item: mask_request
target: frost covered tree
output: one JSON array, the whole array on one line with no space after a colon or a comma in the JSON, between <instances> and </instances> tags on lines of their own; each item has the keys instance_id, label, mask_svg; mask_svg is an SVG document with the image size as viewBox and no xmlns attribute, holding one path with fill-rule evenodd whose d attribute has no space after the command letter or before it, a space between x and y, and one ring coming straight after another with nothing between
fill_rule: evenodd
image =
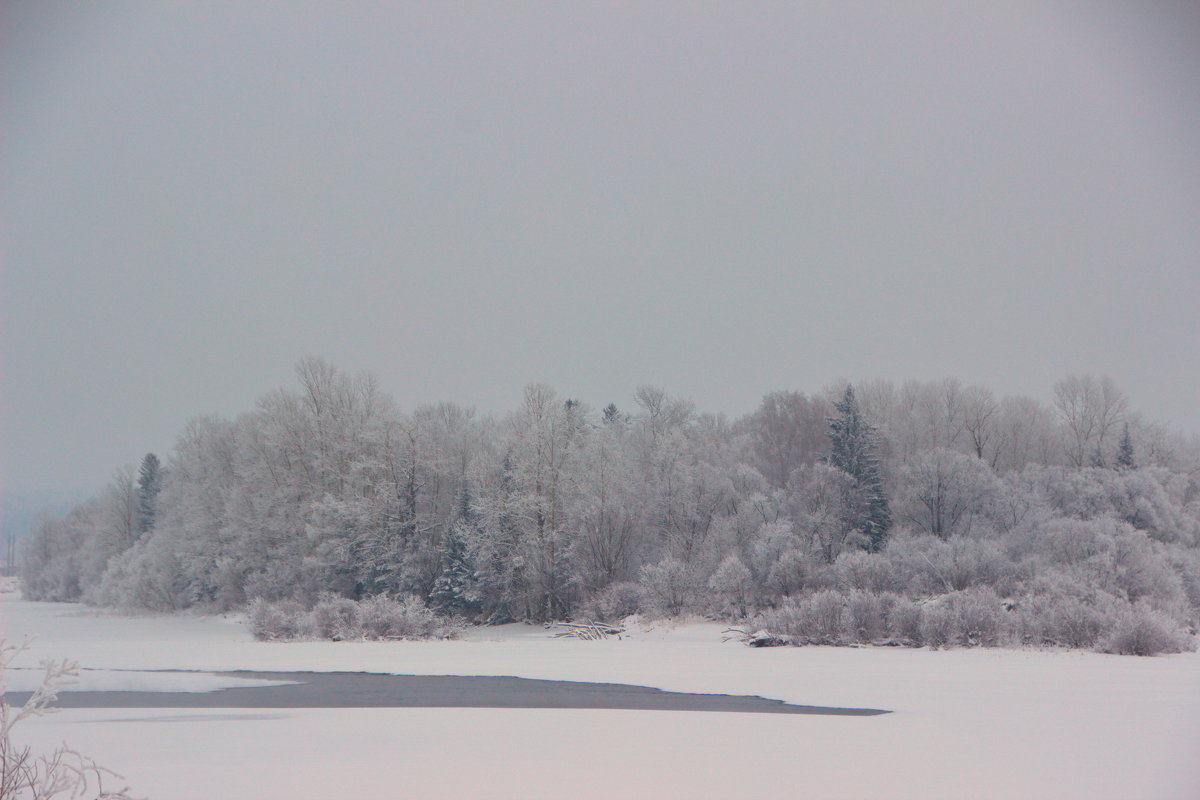
<instances>
[{"instance_id":1,"label":"frost covered tree","mask_svg":"<svg viewBox=\"0 0 1200 800\"><path fill-rule=\"evenodd\" d=\"M498 624L523 618L526 592L526 574L518 523L520 501L515 482L512 454L506 450L493 464L491 459L482 459L476 464L478 492L474 499L480 522L469 534L468 546L473 555L480 582L483 616L489 623Z\"/></svg>"},{"instance_id":2,"label":"frost covered tree","mask_svg":"<svg viewBox=\"0 0 1200 800\"><path fill-rule=\"evenodd\" d=\"M1055 406L1068 434L1067 455L1072 466L1080 467L1097 458L1103 463L1107 456L1106 444L1113 430L1123 419L1129 403L1110 377L1097 378L1091 375L1067 377L1055 384Z\"/></svg>"},{"instance_id":3,"label":"frost covered tree","mask_svg":"<svg viewBox=\"0 0 1200 800\"><path fill-rule=\"evenodd\" d=\"M928 383L906 382L901 392L909 397L918 436L917 443L921 451L939 447L951 449L959 446L966 430L968 397L960 382L952 377Z\"/></svg>"},{"instance_id":4,"label":"frost covered tree","mask_svg":"<svg viewBox=\"0 0 1200 800\"><path fill-rule=\"evenodd\" d=\"M657 563L642 565L639 576L639 584L645 603L653 612L669 616L676 616L694 603L698 585L698 580L694 570L683 562L670 556Z\"/></svg>"},{"instance_id":5,"label":"frost covered tree","mask_svg":"<svg viewBox=\"0 0 1200 800\"><path fill-rule=\"evenodd\" d=\"M251 478L249 470L237 471L237 423L212 417L192 419L178 439L171 461L174 468L164 475L162 490L158 496L154 527L142 535L134 546L108 562L95 600L105 605L166 611L198 604L211 604L225 609L243 603L241 537L229 526L228 503L239 481Z\"/></svg>"},{"instance_id":6,"label":"frost covered tree","mask_svg":"<svg viewBox=\"0 0 1200 800\"><path fill-rule=\"evenodd\" d=\"M799 392L773 392L763 397L759 407L749 419L749 428L753 450L754 464L774 489L780 489L786 486L789 477L794 470L828 455L829 441L826 432L827 404L815 398L809 398Z\"/></svg>"},{"instance_id":7,"label":"frost covered tree","mask_svg":"<svg viewBox=\"0 0 1200 800\"><path fill-rule=\"evenodd\" d=\"M134 546L139 539L137 494L132 467L118 471L101 496L76 505L62 519L43 517L36 521L30 536L22 542L22 571L25 595L31 599L61 601L96 600L95 594L109 562L120 557Z\"/></svg>"},{"instance_id":8,"label":"frost covered tree","mask_svg":"<svg viewBox=\"0 0 1200 800\"><path fill-rule=\"evenodd\" d=\"M105 495L106 514L101 524L104 529L103 536L109 540L109 549L119 552L131 547L138 539L142 532L141 525L141 496L140 489L134 478L132 467L126 466L115 475Z\"/></svg>"},{"instance_id":9,"label":"frost covered tree","mask_svg":"<svg viewBox=\"0 0 1200 800\"><path fill-rule=\"evenodd\" d=\"M525 388L524 406L511 420L513 436L513 472L518 501L516 518L529 593L525 600L525 617L540 619L562 618L570 612L571 592L569 577L570 535L564 504L566 468L576 442L583 433L580 408L571 401L561 401L552 389L542 384L531 384Z\"/></svg>"},{"instance_id":10,"label":"frost covered tree","mask_svg":"<svg viewBox=\"0 0 1200 800\"><path fill-rule=\"evenodd\" d=\"M920 530L944 539L956 534L968 534L974 521L988 516L1000 491L1000 483L990 468L982 460L944 448L937 448L921 455L910 464L902 467L899 482L898 502L903 518Z\"/></svg>"},{"instance_id":11,"label":"frost covered tree","mask_svg":"<svg viewBox=\"0 0 1200 800\"><path fill-rule=\"evenodd\" d=\"M996 437L995 424L1000 405L989 388L978 386L971 386L964 390L962 395L963 407L963 427L968 437L971 449L977 457L988 462L991 466L995 467L996 451L995 441Z\"/></svg>"},{"instance_id":12,"label":"frost covered tree","mask_svg":"<svg viewBox=\"0 0 1200 800\"><path fill-rule=\"evenodd\" d=\"M643 509L629 441L630 435L623 424L610 423L590 433L581 443L567 477L569 523L573 530L571 556L575 579L587 595L592 595L612 583L631 578L638 549L638 536L643 527Z\"/></svg>"},{"instance_id":13,"label":"frost covered tree","mask_svg":"<svg viewBox=\"0 0 1200 800\"><path fill-rule=\"evenodd\" d=\"M736 554L731 554L723 560L710 577L707 584L720 604L720 610L740 618L746 616L753 582L751 572Z\"/></svg>"},{"instance_id":14,"label":"frost covered tree","mask_svg":"<svg viewBox=\"0 0 1200 800\"><path fill-rule=\"evenodd\" d=\"M994 422L994 434L995 448L989 463L1000 472L1020 470L1031 464L1041 464L1045 465L1065 463L1064 438L1053 410L1031 398L1012 395L1001 400Z\"/></svg>"},{"instance_id":15,"label":"frost covered tree","mask_svg":"<svg viewBox=\"0 0 1200 800\"><path fill-rule=\"evenodd\" d=\"M788 508L795 530L799 535L808 539L807 553L829 564L834 563L847 545L868 544L861 526L866 516L865 496L849 473L830 464L818 463L803 467L793 473L787 492Z\"/></svg>"},{"instance_id":16,"label":"frost covered tree","mask_svg":"<svg viewBox=\"0 0 1200 800\"><path fill-rule=\"evenodd\" d=\"M45 515L36 520L29 536L25 538L21 545L22 590L26 599L52 601L78 601L82 596L80 561L83 548L88 541L86 527L79 523L89 507L95 505L96 501L74 507L64 520Z\"/></svg>"},{"instance_id":17,"label":"frost covered tree","mask_svg":"<svg viewBox=\"0 0 1200 800\"><path fill-rule=\"evenodd\" d=\"M897 388L889 381L870 381L855 390L855 398L863 415L868 417L890 449L892 460L899 464L906 463L919 453L934 447L964 449L968 448L967 434L969 394L956 379L949 378L938 381L906 381Z\"/></svg>"},{"instance_id":18,"label":"frost covered tree","mask_svg":"<svg viewBox=\"0 0 1200 800\"><path fill-rule=\"evenodd\" d=\"M831 448L830 463L850 475L862 497L864 509L855 526L867 537L867 549L877 552L884 548L892 523L888 500L883 487L875 429L864 418L855 397L853 387L848 385L841 400L834 403L838 415L828 419Z\"/></svg>"}]
</instances>

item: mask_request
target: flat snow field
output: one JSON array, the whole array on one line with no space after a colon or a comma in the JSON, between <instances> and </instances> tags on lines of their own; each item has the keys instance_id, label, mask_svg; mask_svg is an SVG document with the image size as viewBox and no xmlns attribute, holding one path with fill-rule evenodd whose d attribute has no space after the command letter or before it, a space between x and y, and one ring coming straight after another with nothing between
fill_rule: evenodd
<instances>
[{"instance_id":1,"label":"flat snow field","mask_svg":"<svg viewBox=\"0 0 1200 800\"><path fill-rule=\"evenodd\" d=\"M492 675L644 685L673 691L759 695L800 704L891 709L891 715L854 717L743 713L551 709L70 709L23 724L17 739L40 750L66 742L123 775L136 794L162 800L352 798L1152 798L1200 799L1200 654L1144 658L1023 650L910 650L894 648L752 648L721 640L721 626L708 623L634 628L624 639L595 642L555 638L539 626L515 625L469 632L462 641L259 643L237 619L184 616L115 617L78 606L26 602L0 593L0 631L9 642L36 637L13 671L13 690L30 682L39 659L69 657L95 672L84 681L97 688L205 691L217 685L204 675L168 678L98 670L146 669L297 671L358 671L430 675Z\"/></svg>"}]
</instances>

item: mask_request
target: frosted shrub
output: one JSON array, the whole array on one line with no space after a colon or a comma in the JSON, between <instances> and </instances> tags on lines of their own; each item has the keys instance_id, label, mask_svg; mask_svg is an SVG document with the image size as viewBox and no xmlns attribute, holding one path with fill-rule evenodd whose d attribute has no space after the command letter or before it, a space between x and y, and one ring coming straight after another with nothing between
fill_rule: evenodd
<instances>
[{"instance_id":1,"label":"frosted shrub","mask_svg":"<svg viewBox=\"0 0 1200 800\"><path fill-rule=\"evenodd\" d=\"M810 559L805 588L810 592L833 589L838 590L843 590L845 585L840 576L837 566L818 559Z\"/></svg>"},{"instance_id":2,"label":"frosted shrub","mask_svg":"<svg viewBox=\"0 0 1200 800\"><path fill-rule=\"evenodd\" d=\"M886 552L879 554L872 554L859 550L842 553L835 565L840 585L846 589L876 593L886 591L897 591L906 588L908 583L902 574L897 570Z\"/></svg>"},{"instance_id":3,"label":"frosted shrub","mask_svg":"<svg viewBox=\"0 0 1200 800\"><path fill-rule=\"evenodd\" d=\"M806 587L810 571L810 560L800 550L790 549L782 552L777 560L770 568L767 578L767 586L769 591L779 596L788 596L796 594Z\"/></svg>"},{"instance_id":4,"label":"frosted shrub","mask_svg":"<svg viewBox=\"0 0 1200 800\"><path fill-rule=\"evenodd\" d=\"M975 586L996 586L1007 578L1013 570L1011 565L1000 550L994 543L967 538L958 538L950 541L945 568L948 579L955 589L962 590Z\"/></svg>"},{"instance_id":5,"label":"frosted shrub","mask_svg":"<svg viewBox=\"0 0 1200 800\"><path fill-rule=\"evenodd\" d=\"M894 601L895 595L881 595L863 592L853 592L849 598L846 614L847 633L855 642L870 643L883 638L887 629L886 606Z\"/></svg>"},{"instance_id":6,"label":"frosted shrub","mask_svg":"<svg viewBox=\"0 0 1200 800\"><path fill-rule=\"evenodd\" d=\"M796 633L800 628L798 613L799 598L785 598L781 604L775 608L764 611L753 619L753 623L758 627L768 631L774 635L791 640L793 644L797 644Z\"/></svg>"},{"instance_id":7,"label":"frosted shrub","mask_svg":"<svg viewBox=\"0 0 1200 800\"><path fill-rule=\"evenodd\" d=\"M623 581L610 584L592 596L580 609L582 617L611 622L616 622L641 611L641 590L637 584Z\"/></svg>"},{"instance_id":8,"label":"frosted shrub","mask_svg":"<svg viewBox=\"0 0 1200 800\"><path fill-rule=\"evenodd\" d=\"M302 606L293 601L281 601L273 603L260 598L253 601L249 610L249 625L252 633L256 639L268 641L285 641L299 638L308 626L307 615Z\"/></svg>"},{"instance_id":9,"label":"frosted shrub","mask_svg":"<svg viewBox=\"0 0 1200 800\"><path fill-rule=\"evenodd\" d=\"M807 638L814 643L836 644L843 640L846 629L847 601L845 595L835 591L827 590L817 593L806 599L801 605L802 619Z\"/></svg>"},{"instance_id":10,"label":"frosted shrub","mask_svg":"<svg viewBox=\"0 0 1200 800\"><path fill-rule=\"evenodd\" d=\"M1160 607L1179 605L1186 602L1185 590L1180 577L1174 569L1161 544L1152 541L1144 532L1136 530L1125 523L1105 518L1084 522L1074 522L1066 529L1091 534L1086 542L1074 544L1072 549L1062 542L1056 542L1056 553L1068 552L1071 557L1086 551L1086 556L1078 559L1055 562L1059 568L1074 575L1079 582L1132 602L1147 598ZM1052 533L1047 536L1058 539L1063 533Z\"/></svg>"},{"instance_id":11,"label":"frosted shrub","mask_svg":"<svg viewBox=\"0 0 1200 800\"><path fill-rule=\"evenodd\" d=\"M774 633L789 637L799 644L840 644L845 638L848 599L841 592L825 590L803 598L789 600L779 608L762 616L762 626Z\"/></svg>"},{"instance_id":12,"label":"frosted shrub","mask_svg":"<svg viewBox=\"0 0 1200 800\"><path fill-rule=\"evenodd\" d=\"M194 600L189 580L183 576L173 542L164 542L161 538L141 541L119 556L112 559L98 584L94 586L89 601L104 605L128 610L141 609L166 612L178 610L189 605Z\"/></svg>"},{"instance_id":13,"label":"frosted shrub","mask_svg":"<svg viewBox=\"0 0 1200 800\"><path fill-rule=\"evenodd\" d=\"M988 587L981 587L961 593L953 598L959 627L958 636L958 643L970 646L998 646L1016 626L1005 615L1011 613L1004 610L1001 599Z\"/></svg>"},{"instance_id":14,"label":"frosted shrub","mask_svg":"<svg viewBox=\"0 0 1200 800\"><path fill-rule=\"evenodd\" d=\"M313 609L310 616L311 632L315 637L337 641L356 638L362 635L359 621L358 604L351 600L333 595L323 595Z\"/></svg>"},{"instance_id":15,"label":"frosted shrub","mask_svg":"<svg viewBox=\"0 0 1200 800\"><path fill-rule=\"evenodd\" d=\"M1103 555L1110 547L1114 536L1132 530L1127 524L1108 518L1090 520L1066 519L1053 519L1031 532L1036 552L1050 559L1052 563L1060 565L1080 564L1094 557Z\"/></svg>"},{"instance_id":16,"label":"frosted shrub","mask_svg":"<svg viewBox=\"0 0 1200 800\"><path fill-rule=\"evenodd\" d=\"M934 648L964 646L997 646L1012 637L1017 626L1015 617L1010 617L999 597L987 586L960 592L950 593L921 606L920 637L924 644Z\"/></svg>"},{"instance_id":17,"label":"frosted shrub","mask_svg":"<svg viewBox=\"0 0 1200 800\"><path fill-rule=\"evenodd\" d=\"M1038 470L1039 480L1047 496L1060 514L1084 520L1092 520L1105 516L1121 520L1146 533L1152 538L1164 542L1194 543L1196 520L1185 512L1186 483L1181 482L1179 475L1158 467L1144 466L1135 470L1114 470L1094 467L1068 471Z\"/></svg>"},{"instance_id":18,"label":"frosted shrub","mask_svg":"<svg viewBox=\"0 0 1200 800\"><path fill-rule=\"evenodd\" d=\"M1164 653L1174 653L1195 649L1195 642L1188 636L1169 618L1145 605L1139 604L1122 611L1110 632L1100 643L1099 649L1104 652L1126 655L1148 656Z\"/></svg>"},{"instance_id":19,"label":"frosted shrub","mask_svg":"<svg viewBox=\"0 0 1200 800\"><path fill-rule=\"evenodd\" d=\"M394 600L381 595L362 600L359 604L359 620L363 637L370 639L419 639L445 635L446 629L442 621L416 597L407 597L402 600Z\"/></svg>"},{"instance_id":20,"label":"frosted shrub","mask_svg":"<svg viewBox=\"0 0 1200 800\"><path fill-rule=\"evenodd\" d=\"M25 599L43 601L79 601L82 591L82 583L80 551L87 539L85 522L91 517L96 500L75 509L67 519L44 518L38 521L28 537L21 543L22 591Z\"/></svg>"},{"instance_id":21,"label":"frosted shrub","mask_svg":"<svg viewBox=\"0 0 1200 800\"><path fill-rule=\"evenodd\" d=\"M281 600L304 595L307 582L298 580L302 577L300 570L285 557L279 560L270 562L260 569L248 573L245 578L245 592L247 596L275 600ZM306 601L311 604L311 596L306 596Z\"/></svg>"},{"instance_id":22,"label":"frosted shrub","mask_svg":"<svg viewBox=\"0 0 1200 800\"><path fill-rule=\"evenodd\" d=\"M898 597L887 611L887 628L891 636L899 643L914 646L918 646L923 643L921 631L922 613L921 607L915 603Z\"/></svg>"},{"instance_id":23,"label":"frosted shrub","mask_svg":"<svg viewBox=\"0 0 1200 800\"><path fill-rule=\"evenodd\" d=\"M1026 582L1023 593L1036 596L1069 597L1086 600L1094 603L1101 593L1086 581L1083 576L1076 571L1066 568L1045 567L1033 578Z\"/></svg>"},{"instance_id":24,"label":"frosted shrub","mask_svg":"<svg viewBox=\"0 0 1200 800\"><path fill-rule=\"evenodd\" d=\"M960 591L977 585L1010 586L1015 578L1016 568L995 544L966 537L957 537L946 541L930 535L898 537L883 554L888 562L888 568L895 580L894 591L924 594Z\"/></svg>"},{"instance_id":25,"label":"frosted shrub","mask_svg":"<svg viewBox=\"0 0 1200 800\"><path fill-rule=\"evenodd\" d=\"M1032 644L1081 648L1093 648L1109 626L1108 614L1094 603L1078 597L1066 595L1035 595L1022 601L1017 610L1018 630L1022 641Z\"/></svg>"},{"instance_id":26,"label":"frosted shrub","mask_svg":"<svg viewBox=\"0 0 1200 800\"><path fill-rule=\"evenodd\" d=\"M1112 582L1123 596L1134 602L1144 598L1159 606L1168 606L1186 602L1186 595L1180 576L1173 568L1168 558L1160 552L1161 545L1153 542L1142 531L1133 531L1127 535L1116 538L1108 555Z\"/></svg>"},{"instance_id":27,"label":"frosted shrub","mask_svg":"<svg viewBox=\"0 0 1200 800\"><path fill-rule=\"evenodd\" d=\"M958 628L958 622L955 610L948 602L934 602L921 607L921 613L919 627L921 641L926 645L934 649L941 647L948 647L953 644Z\"/></svg>"},{"instance_id":28,"label":"frosted shrub","mask_svg":"<svg viewBox=\"0 0 1200 800\"><path fill-rule=\"evenodd\" d=\"M435 614L417 598L409 597L399 600L377 596L358 602L330 595L322 598L311 611L306 611L299 603L289 600L274 602L258 599L250 605L248 622L254 636L260 640L285 641L308 637L338 640L363 637L370 639L415 639L452 636L454 629L451 623Z\"/></svg>"},{"instance_id":29,"label":"frosted shrub","mask_svg":"<svg viewBox=\"0 0 1200 800\"><path fill-rule=\"evenodd\" d=\"M707 585L712 595L713 605L719 614L730 614L740 619L746 617L748 600L752 585L752 577L750 571L736 555L729 555L718 567L709 580Z\"/></svg>"},{"instance_id":30,"label":"frosted shrub","mask_svg":"<svg viewBox=\"0 0 1200 800\"><path fill-rule=\"evenodd\" d=\"M775 636L789 640L793 644L801 644L797 639L797 633L800 629L798 614L799 598L786 598L778 607L764 611L753 619L753 624Z\"/></svg>"},{"instance_id":31,"label":"frosted shrub","mask_svg":"<svg viewBox=\"0 0 1200 800\"><path fill-rule=\"evenodd\" d=\"M887 579L872 581L874 588L909 594L929 594L945 590L944 582L931 574L929 550L947 547L945 542L932 536L918 536L902 533L892 539L885 550L875 557L881 561L873 569L884 571ZM860 580L857 588L872 588Z\"/></svg>"},{"instance_id":32,"label":"frosted shrub","mask_svg":"<svg viewBox=\"0 0 1200 800\"><path fill-rule=\"evenodd\" d=\"M676 559L669 557L656 564L649 564L642 567L639 576L639 585L645 607L660 614L676 616L692 604L695 592L695 580L691 570L687 565Z\"/></svg>"},{"instance_id":33,"label":"frosted shrub","mask_svg":"<svg viewBox=\"0 0 1200 800\"><path fill-rule=\"evenodd\" d=\"M128 561L131 550L111 560L99 584L94 587L88 602L97 606L126 609L141 607L144 603L134 590L135 581L131 578Z\"/></svg>"}]
</instances>

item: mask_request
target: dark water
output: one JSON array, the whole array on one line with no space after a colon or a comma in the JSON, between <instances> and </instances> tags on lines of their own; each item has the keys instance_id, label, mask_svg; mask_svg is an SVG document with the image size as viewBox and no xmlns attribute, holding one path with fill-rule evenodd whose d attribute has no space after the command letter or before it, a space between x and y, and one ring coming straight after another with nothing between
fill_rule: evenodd
<instances>
[{"instance_id":1,"label":"dark water","mask_svg":"<svg viewBox=\"0 0 1200 800\"><path fill-rule=\"evenodd\" d=\"M642 686L542 680L505 677L415 676L341 672L329 673L240 671L216 674L230 677L293 682L287 685L227 688L209 692L64 691L53 705L60 708L255 708L262 709L438 707L443 708L606 709L672 711L700 711L868 716L890 713L886 710L795 705L756 696L675 693ZM21 705L30 695L26 692L5 695L9 705Z\"/></svg>"}]
</instances>

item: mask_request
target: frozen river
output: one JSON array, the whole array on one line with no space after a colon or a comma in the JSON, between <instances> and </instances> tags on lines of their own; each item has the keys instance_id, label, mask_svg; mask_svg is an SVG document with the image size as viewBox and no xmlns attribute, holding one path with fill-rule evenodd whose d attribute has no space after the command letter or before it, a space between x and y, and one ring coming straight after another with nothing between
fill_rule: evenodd
<instances>
[{"instance_id":1,"label":"frozen river","mask_svg":"<svg viewBox=\"0 0 1200 800\"><path fill-rule=\"evenodd\" d=\"M42 659L74 659L83 667L73 691L60 694L59 713L24 721L17 731L18 744L44 754L65 742L125 777L135 796L181 800L252 797L256 800L322 800L335 797L603 798L648 796L694 800L881 797L919 800L1193 799L1200 796L1200 653L1144 658L1042 650L916 650L901 648L751 648L723 639L722 626L709 623L629 623L621 640L581 641L527 624L467 630L457 642L256 642L238 618L109 614L79 606L30 602L0 591L0 634L12 642L31 641L7 675L14 694L37 686Z\"/></svg>"}]
</instances>

